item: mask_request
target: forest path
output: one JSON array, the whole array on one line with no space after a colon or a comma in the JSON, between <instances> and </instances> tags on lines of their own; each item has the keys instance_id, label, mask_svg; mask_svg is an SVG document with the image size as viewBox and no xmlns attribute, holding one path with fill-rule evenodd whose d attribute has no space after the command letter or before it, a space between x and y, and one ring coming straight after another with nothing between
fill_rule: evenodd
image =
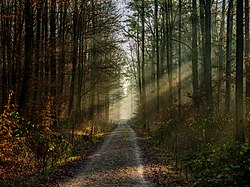
<instances>
[{"instance_id":1,"label":"forest path","mask_svg":"<svg viewBox=\"0 0 250 187\"><path fill-rule=\"evenodd\" d=\"M143 173L143 169L141 153L140 149L137 143L137 138L136 134L133 130L125 121L121 121L118 126L105 140L103 144L97 152L90 156L88 161L86 165L82 168L80 173L69 181L60 184L59 186L70 186L74 187L81 186L89 186L93 187L102 186L136 186L140 186L146 187L152 186L149 182L144 179Z\"/></svg>"}]
</instances>

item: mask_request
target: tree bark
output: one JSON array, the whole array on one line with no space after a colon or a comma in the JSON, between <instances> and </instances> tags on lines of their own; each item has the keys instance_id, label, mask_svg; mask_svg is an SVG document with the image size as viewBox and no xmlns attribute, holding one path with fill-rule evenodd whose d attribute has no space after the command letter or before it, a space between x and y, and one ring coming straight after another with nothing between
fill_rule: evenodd
<instances>
[{"instance_id":1,"label":"tree bark","mask_svg":"<svg viewBox=\"0 0 250 187\"><path fill-rule=\"evenodd\" d=\"M243 23L243 1L241 0L237 0L237 4L236 23L236 141L240 142L241 143L245 142L244 130L243 119L243 58L244 42Z\"/></svg>"},{"instance_id":2,"label":"tree bark","mask_svg":"<svg viewBox=\"0 0 250 187\"><path fill-rule=\"evenodd\" d=\"M196 0L192 0L192 75L193 95L193 104L196 110L199 108L199 104L198 85L198 53L197 36L197 24L198 20L197 11L197 2Z\"/></svg>"},{"instance_id":3,"label":"tree bark","mask_svg":"<svg viewBox=\"0 0 250 187\"><path fill-rule=\"evenodd\" d=\"M182 44L181 46L182 38L182 32L181 34L182 30L182 5L181 0L179 0L179 27L178 25L179 29L178 34L179 39L178 48L179 48L178 51L178 103L179 101L178 106L179 117L183 116L182 115L181 108L181 99L182 83L182 75L181 77L182 69Z\"/></svg>"},{"instance_id":4,"label":"tree bark","mask_svg":"<svg viewBox=\"0 0 250 187\"><path fill-rule=\"evenodd\" d=\"M225 112L226 114L230 114L231 106L231 71L232 53L232 49L233 31L233 8L234 0L230 0L229 3L228 7L227 20L227 32L226 51L226 88L225 107Z\"/></svg>"},{"instance_id":5,"label":"tree bark","mask_svg":"<svg viewBox=\"0 0 250 187\"><path fill-rule=\"evenodd\" d=\"M157 101L156 107L158 115L160 111L160 95L159 97L160 90L160 66L159 49L159 34L158 17L158 0L155 0L155 37L156 35L155 40L156 56L156 77L157 85L156 83L157 87L156 85L157 92L156 95L157 99L156 103Z\"/></svg>"},{"instance_id":6,"label":"tree bark","mask_svg":"<svg viewBox=\"0 0 250 187\"><path fill-rule=\"evenodd\" d=\"M249 0L245 0L245 53L246 59L245 63L246 73L246 113L248 117L250 114L250 61L249 57L250 53L250 47L249 24ZM248 140L250 146L250 121L248 121Z\"/></svg>"},{"instance_id":7,"label":"tree bark","mask_svg":"<svg viewBox=\"0 0 250 187\"><path fill-rule=\"evenodd\" d=\"M72 40L73 38L72 44L73 42L72 59L72 69L71 74L70 91L69 105L68 110L68 116L71 116L72 111L74 102L75 92L75 88L76 70L77 63L78 47L78 42L77 29L78 15L77 17L78 12L77 7L77 1L75 0L75 5L73 17L73 35Z\"/></svg>"},{"instance_id":8,"label":"tree bark","mask_svg":"<svg viewBox=\"0 0 250 187\"><path fill-rule=\"evenodd\" d=\"M56 83L57 79L56 73L57 73L56 69L57 65L56 58L56 1L54 0L51 1L50 10L50 52L51 50L50 59L50 66L51 74L50 87L51 95L54 97L56 97L56 93L57 87Z\"/></svg>"},{"instance_id":9,"label":"tree bark","mask_svg":"<svg viewBox=\"0 0 250 187\"><path fill-rule=\"evenodd\" d=\"M219 37L220 37L219 41L218 60L218 77L217 94L217 110L219 113L220 109L221 91L222 84L223 72L224 52L223 50L224 42L225 24L225 12L226 2L227 1L223 0L222 4L221 23Z\"/></svg>"},{"instance_id":10,"label":"tree bark","mask_svg":"<svg viewBox=\"0 0 250 187\"><path fill-rule=\"evenodd\" d=\"M199 90L200 88L200 93L204 94L205 90L205 72L205 38L206 34L205 27L205 4L204 0L199 0L200 8L200 24L201 40L201 70L200 77L201 84ZM207 101L201 100L203 104L204 103Z\"/></svg>"},{"instance_id":11,"label":"tree bark","mask_svg":"<svg viewBox=\"0 0 250 187\"><path fill-rule=\"evenodd\" d=\"M166 15L166 19L167 35L167 63L168 81L169 85L168 89L169 97L169 106L172 106L173 104L173 51L172 34L173 27L172 18L172 0L168 0L168 1L166 4L166 11L167 11Z\"/></svg>"},{"instance_id":12,"label":"tree bark","mask_svg":"<svg viewBox=\"0 0 250 187\"><path fill-rule=\"evenodd\" d=\"M141 31L142 39L141 53L142 57L141 65L142 71L142 97L143 113L143 117L145 121L144 122L144 128L146 132L148 129L146 121L147 121L146 118L146 83L145 78L146 80L145 71L145 4L144 0L142 0L141 13L142 11L141 15L142 29Z\"/></svg>"},{"instance_id":13,"label":"tree bark","mask_svg":"<svg viewBox=\"0 0 250 187\"><path fill-rule=\"evenodd\" d=\"M31 75L32 65L32 56L33 52L32 48L33 28L32 13L31 4L30 0L25 0L25 43L24 70L24 75L22 83L22 87L20 99L19 104L23 111L25 111L25 109L27 109L29 97L29 88Z\"/></svg>"},{"instance_id":14,"label":"tree bark","mask_svg":"<svg viewBox=\"0 0 250 187\"><path fill-rule=\"evenodd\" d=\"M213 101L212 84L212 80L211 61L211 4L212 6L211 0L206 0L205 7L205 29L206 33L205 38L205 50L204 69L204 73L206 96L206 113L209 114L213 113Z\"/></svg>"}]
</instances>

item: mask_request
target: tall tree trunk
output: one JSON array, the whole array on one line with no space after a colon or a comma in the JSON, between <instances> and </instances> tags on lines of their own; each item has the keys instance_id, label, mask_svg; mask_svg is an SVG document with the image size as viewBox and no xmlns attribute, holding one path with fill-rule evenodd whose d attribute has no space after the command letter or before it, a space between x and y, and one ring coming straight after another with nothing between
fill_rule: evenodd
<instances>
[{"instance_id":1,"label":"tall tree trunk","mask_svg":"<svg viewBox=\"0 0 250 187\"><path fill-rule=\"evenodd\" d=\"M243 115L243 56L244 42L243 23L243 1L241 0L237 0L237 4L236 23L236 141L243 143L245 140L244 134Z\"/></svg>"},{"instance_id":2,"label":"tall tree trunk","mask_svg":"<svg viewBox=\"0 0 250 187\"><path fill-rule=\"evenodd\" d=\"M32 63L32 56L33 52L32 48L33 28L32 13L31 4L30 0L25 0L25 43L24 70L24 75L22 83L22 87L20 99L19 104L20 108L21 106L24 112L25 108L26 110L28 105L29 91L29 87L31 75Z\"/></svg>"},{"instance_id":3,"label":"tall tree trunk","mask_svg":"<svg viewBox=\"0 0 250 187\"><path fill-rule=\"evenodd\" d=\"M18 98L19 98L21 90L21 85L19 81L21 72L22 60L20 57L22 56L22 47L23 49L22 40L23 42L22 34L24 21L23 20L25 19L20 13L17 17L18 22L17 25L18 23L17 29L18 27L18 32L17 41L18 41L15 46L16 46L16 62L15 66L16 72L16 86L14 91L15 95L15 99L18 103L19 102ZM18 3L19 7L18 8L18 12L22 13L22 9L20 7L21 3L22 5L22 0L19 0Z\"/></svg>"},{"instance_id":4,"label":"tall tree trunk","mask_svg":"<svg viewBox=\"0 0 250 187\"><path fill-rule=\"evenodd\" d=\"M198 83L198 53L197 36L197 24L198 20L197 11L197 2L196 0L192 0L192 73L193 79L192 77L193 91L193 105L194 105L196 110L198 110L199 106Z\"/></svg>"},{"instance_id":5,"label":"tall tree trunk","mask_svg":"<svg viewBox=\"0 0 250 187\"><path fill-rule=\"evenodd\" d=\"M205 38L206 34L205 27L205 4L204 0L199 0L200 6L200 24L201 40L201 70L202 70L200 74L201 79L199 80L201 81L200 90L200 91L203 95L205 91ZM203 103L207 101L202 100L201 102Z\"/></svg>"},{"instance_id":6,"label":"tall tree trunk","mask_svg":"<svg viewBox=\"0 0 250 187\"><path fill-rule=\"evenodd\" d=\"M167 65L168 73L169 93L169 105L172 106L173 104L173 66L173 51L172 34L173 27L172 18L172 0L168 0L168 1L166 4L167 8L166 6L167 13L166 14L167 32Z\"/></svg>"},{"instance_id":7,"label":"tall tree trunk","mask_svg":"<svg viewBox=\"0 0 250 187\"><path fill-rule=\"evenodd\" d=\"M72 69L71 74L70 91L69 103L68 112L68 116L71 116L72 111L73 107L75 92L75 88L76 70L77 63L78 45L77 27L78 18L77 13L78 15L77 5L77 1L75 0L75 5L73 17L73 38L72 44L73 42L72 59Z\"/></svg>"},{"instance_id":8,"label":"tall tree trunk","mask_svg":"<svg viewBox=\"0 0 250 187\"><path fill-rule=\"evenodd\" d=\"M141 15L142 29L141 31L142 35L142 44L141 48L142 52L141 51L142 59L141 63L142 73L142 96L143 112L143 118L145 119L144 124L144 128L146 132L148 129L146 121L146 103L146 85L145 78L146 80L145 71L145 4L144 0L142 0L142 11Z\"/></svg>"},{"instance_id":9,"label":"tall tree trunk","mask_svg":"<svg viewBox=\"0 0 250 187\"><path fill-rule=\"evenodd\" d=\"M5 19L4 16L1 16L1 26L0 24L1 31L0 36L1 38L2 54L1 53L2 57L1 61L2 63L2 68L1 81L0 79L1 85L1 95L2 93L1 102L1 112L5 111L4 110L4 105L6 104L7 98L7 91L6 87L7 83L6 66L6 48L5 44L6 40L5 23ZM4 15L5 13L5 6L4 2L0 2L1 11Z\"/></svg>"},{"instance_id":10,"label":"tall tree trunk","mask_svg":"<svg viewBox=\"0 0 250 187\"><path fill-rule=\"evenodd\" d=\"M136 50L137 58L136 62L137 60L137 66L138 78L138 82L139 92L140 100L142 103L141 97L142 99L142 80L141 76L142 78L141 73L141 62L140 53L141 55L140 50L140 40L139 35L140 31L139 30L139 26L137 29L136 35L137 33L136 40ZM139 15L138 18L138 24L140 20L140 19Z\"/></svg>"},{"instance_id":11,"label":"tall tree trunk","mask_svg":"<svg viewBox=\"0 0 250 187\"><path fill-rule=\"evenodd\" d=\"M65 2L61 5L61 9L63 13L60 14L60 33L59 31L60 37L59 35L61 49L60 54L59 68L58 73L60 77L58 78L59 80L59 93L57 94L63 95L64 87L64 78L65 60L65 56L66 58L65 51L66 46L65 41L66 37L65 36L66 32L65 23L66 25L67 11L67 3Z\"/></svg>"},{"instance_id":12,"label":"tall tree trunk","mask_svg":"<svg viewBox=\"0 0 250 187\"><path fill-rule=\"evenodd\" d=\"M50 84L51 89L51 94L54 98L56 95L56 75L56 65L57 67L56 60L56 1L54 0L51 1L50 10L50 52L51 50L50 57L50 63L51 77Z\"/></svg>"},{"instance_id":13,"label":"tall tree trunk","mask_svg":"<svg viewBox=\"0 0 250 187\"><path fill-rule=\"evenodd\" d=\"M155 40L156 56L156 78L157 84L156 89L157 89L156 93L157 101L156 107L158 115L160 111L160 98L159 94L160 90L160 66L159 49L159 35L158 18L158 0L155 0L155 37L156 35Z\"/></svg>"},{"instance_id":14,"label":"tall tree trunk","mask_svg":"<svg viewBox=\"0 0 250 187\"><path fill-rule=\"evenodd\" d=\"M182 85L182 75L181 77L182 70L182 43L181 45L182 41L182 32L181 34L182 30L182 5L181 0L179 0L179 15L178 36L179 40L178 47L179 48L178 51L178 107L179 117L183 116L182 115L181 106L182 102L181 101Z\"/></svg>"},{"instance_id":15,"label":"tall tree trunk","mask_svg":"<svg viewBox=\"0 0 250 187\"><path fill-rule=\"evenodd\" d=\"M7 81L7 85L6 83L7 90L12 89L12 76L11 74L13 59L11 59L11 39L12 41L11 34L11 24L12 18L6 18L5 23L6 41L5 39L6 45L6 67ZM11 13L11 6L12 5L8 4L7 11L7 15Z\"/></svg>"},{"instance_id":16,"label":"tall tree trunk","mask_svg":"<svg viewBox=\"0 0 250 187\"><path fill-rule=\"evenodd\" d=\"M206 112L207 114L211 114L213 111L213 103L212 84L212 80L211 61L211 4L212 6L211 0L206 0L205 7L205 29L206 33L205 38L205 50L204 69L204 73L206 96L206 107L207 105Z\"/></svg>"},{"instance_id":17,"label":"tall tree trunk","mask_svg":"<svg viewBox=\"0 0 250 187\"><path fill-rule=\"evenodd\" d=\"M44 2L44 6L43 11L44 9L43 16L43 34L44 46L43 44L45 58L44 59L43 70L41 72L42 76L41 79L44 80L45 88L44 87L44 92L45 96L48 96L49 92L49 81L50 75L49 77L50 71L49 62L47 57L48 49L48 36L49 32L48 27L49 29L48 22L48 0L45 0Z\"/></svg>"},{"instance_id":18,"label":"tall tree trunk","mask_svg":"<svg viewBox=\"0 0 250 187\"><path fill-rule=\"evenodd\" d=\"M83 76L84 72L83 68L84 64L83 64L86 60L86 51L87 49L85 43L86 45L86 39L84 37L82 32L80 30L80 34L79 38L80 42L79 50L81 54L79 54L78 72L78 84L77 101L77 106L79 113L82 111L82 106L81 104L82 100L82 96L83 80ZM80 29L78 30L82 29L84 28L78 28Z\"/></svg>"},{"instance_id":19,"label":"tall tree trunk","mask_svg":"<svg viewBox=\"0 0 250 187\"><path fill-rule=\"evenodd\" d=\"M246 60L245 64L246 70L246 112L248 116L250 112L250 56L249 58L250 52L250 47L249 24L249 0L245 0L245 56L247 57ZM248 141L250 145L250 120L248 123Z\"/></svg>"},{"instance_id":20,"label":"tall tree trunk","mask_svg":"<svg viewBox=\"0 0 250 187\"><path fill-rule=\"evenodd\" d=\"M162 24L161 33L161 37L160 50L161 48L160 57L160 76L161 78L164 74L164 70L165 72L164 66L166 54L166 29L167 31L166 26L166 12L167 14L166 6L167 8L166 4L166 0L164 0L162 7L162 15L161 26Z\"/></svg>"},{"instance_id":21,"label":"tall tree trunk","mask_svg":"<svg viewBox=\"0 0 250 187\"><path fill-rule=\"evenodd\" d=\"M39 93L40 93L39 89L40 89L39 85L39 81L41 81L39 76L40 66L40 53L41 35L41 18L42 4L40 1L37 5L36 23L37 25L36 30L35 47L35 59L36 59L34 68L35 86L33 98L34 101L38 103L38 107L40 106L40 98L38 94ZM37 109L35 104L33 107L33 111L38 111L38 108Z\"/></svg>"},{"instance_id":22,"label":"tall tree trunk","mask_svg":"<svg viewBox=\"0 0 250 187\"><path fill-rule=\"evenodd\" d=\"M226 0L223 0L222 4L221 23L219 36L220 36L219 42L218 61L218 77L217 94L217 110L219 113L220 109L221 91L222 84L223 72L224 52L223 50L224 42L225 24L225 14Z\"/></svg>"},{"instance_id":23,"label":"tall tree trunk","mask_svg":"<svg viewBox=\"0 0 250 187\"><path fill-rule=\"evenodd\" d=\"M233 31L233 8L234 0L230 0L229 2L227 18L227 33L226 50L226 89L225 106L225 113L228 114L230 113L231 105L231 71L232 53L232 49Z\"/></svg>"},{"instance_id":24,"label":"tall tree trunk","mask_svg":"<svg viewBox=\"0 0 250 187\"><path fill-rule=\"evenodd\" d=\"M13 28L14 30L13 43L13 47L12 47L14 52L12 54L13 63L11 68L12 70L12 89L15 94L16 95L17 95L16 90L17 76L17 71L16 66L17 68L16 64L18 60L17 59L17 55L18 43L17 38L18 40L18 22L19 16L15 16L14 20L14 24ZM17 0L15 0L14 3L15 4L14 9L14 13L17 14L18 14L18 4ZM16 97L14 96L14 101L16 104L16 99L15 99Z\"/></svg>"},{"instance_id":25,"label":"tall tree trunk","mask_svg":"<svg viewBox=\"0 0 250 187\"><path fill-rule=\"evenodd\" d=\"M4 27L5 29L4 24L4 19L1 20L2 26L1 24L3 31L2 31L3 33L1 37L1 45L3 46L2 53L2 79L1 83L2 91L1 106L2 106L1 110L2 112L4 111L4 107L2 107L6 104L7 98L7 91L6 87L7 83L6 66L6 56L5 52L6 54L5 39L6 39L5 36Z\"/></svg>"}]
</instances>

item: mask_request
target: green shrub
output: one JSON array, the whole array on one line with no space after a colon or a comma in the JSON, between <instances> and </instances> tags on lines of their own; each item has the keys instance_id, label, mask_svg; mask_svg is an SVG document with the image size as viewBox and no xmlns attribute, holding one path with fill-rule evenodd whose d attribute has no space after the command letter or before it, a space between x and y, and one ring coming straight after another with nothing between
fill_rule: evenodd
<instances>
[{"instance_id":1,"label":"green shrub","mask_svg":"<svg viewBox=\"0 0 250 187\"><path fill-rule=\"evenodd\" d=\"M232 124L232 120L231 118L227 116L219 115L214 114L206 117L195 119L194 118L190 119L187 123L191 131L196 132L195 136L200 136L200 140L204 143L219 143L221 144L226 143L231 140L232 140L233 134Z\"/></svg>"},{"instance_id":2,"label":"green shrub","mask_svg":"<svg viewBox=\"0 0 250 187\"><path fill-rule=\"evenodd\" d=\"M224 186L241 185L245 185L250 183L249 175L250 173L250 147L243 145L230 144L226 144L219 146L214 146L210 144L203 144L194 152L189 152L182 158L182 162L183 162L188 173L190 173L193 178L194 183L199 186Z\"/></svg>"},{"instance_id":3,"label":"green shrub","mask_svg":"<svg viewBox=\"0 0 250 187\"><path fill-rule=\"evenodd\" d=\"M159 122L157 123L158 127L155 132L154 132L152 136L153 140L156 144L156 145L163 146L166 148L171 149L172 149L173 145L174 138L175 134L177 125L178 127L178 121L176 120L170 120L166 122Z\"/></svg>"},{"instance_id":4,"label":"green shrub","mask_svg":"<svg viewBox=\"0 0 250 187\"><path fill-rule=\"evenodd\" d=\"M248 111L246 120L249 122L250 122L250 111L249 113Z\"/></svg>"},{"instance_id":5,"label":"green shrub","mask_svg":"<svg viewBox=\"0 0 250 187\"><path fill-rule=\"evenodd\" d=\"M39 171L45 171L46 167L56 165L59 161L69 157L70 152L71 148L69 143L65 140L63 138L59 133L53 132L48 128L44 128L40 126L33 128L33 132L29 133L28 137L27 138L26 145L29 151L34 159L36 166Z\"/></svg>"}]
</instances>

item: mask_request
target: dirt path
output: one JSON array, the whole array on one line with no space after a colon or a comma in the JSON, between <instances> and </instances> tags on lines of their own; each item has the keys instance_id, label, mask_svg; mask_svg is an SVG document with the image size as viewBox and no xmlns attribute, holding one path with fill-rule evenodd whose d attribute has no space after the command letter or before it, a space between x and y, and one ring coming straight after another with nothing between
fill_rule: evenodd
<instances>
[{"instance_id":1,"label":"dirt path","mask_svg":"<svg viewBox=\"0 0 250 187\"><path fill-rule=\"evenodd\" d=\"M66 182L59 184L59 186L70 186L74 187L81 186L92 186L90 187L99 186L125 186L138 186L149 187L154 186L143 178L143 167L140 149L138 146L135 133L130 126L124 121L119 123L119 125L107 138L101 148L94 154L88 160L86 165L77 176Z\"/></svg>"}]
</instances>

